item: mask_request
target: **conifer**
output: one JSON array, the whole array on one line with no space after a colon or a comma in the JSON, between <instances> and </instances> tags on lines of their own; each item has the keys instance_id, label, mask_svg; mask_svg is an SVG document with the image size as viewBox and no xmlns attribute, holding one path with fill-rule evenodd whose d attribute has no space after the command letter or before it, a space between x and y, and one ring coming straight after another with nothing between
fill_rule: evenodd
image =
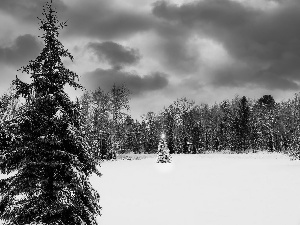
<instances>
[{"instance_id":1,"label":"conifer","mask_svg":"<svg viewBox=\"0 0 300 225\"><path fill-rule=\"evenodd\" d=\"M26 66L21 68L22 72L30 74L32 81L29 85L17 78L13 82L16 87L16 96L24 97L26 101L22 107L18 110L18 114L5 125L9 131L10 145L0 146L0 172L6 174L17 172L8 178L0 180L0 219L4 220L6 224L97 224L96 217L100 214L99 195L92 187L88 178L93 172L101 176L96 167L96 162L89 153L89 148L84 139L81 129L81 123L78 104L72 102L64 90L65 84L78 89L82 87L77 82L77 74L65 68L62 61L63 56L69 58L73 61L73 57L58 39L59 31L67 25L58 21L57 12L52 8L52 1L44 6L43 11L44 19L40 19L40 29L45 33L41 36L45 45L40 55Z\"/></svg>"},{"instance_id":2,"label":"conifer","mask_svg":"<svg viewBox=\"0 0 300 225\"><path fill-rule=\"evenodd\" d=\"M162 133L161 138L159 142L158 148L158 152L157 163L169 163L171 162L171 158L170 151L168 148L165 134L163 134Z\"/></svg>"}]
</instances>

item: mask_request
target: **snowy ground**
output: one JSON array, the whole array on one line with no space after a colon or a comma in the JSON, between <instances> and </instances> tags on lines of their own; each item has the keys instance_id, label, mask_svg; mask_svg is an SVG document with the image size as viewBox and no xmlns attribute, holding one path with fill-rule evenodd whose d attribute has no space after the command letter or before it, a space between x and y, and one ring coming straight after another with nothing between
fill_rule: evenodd
<instances>
[{"instance_id":1,"label":"snowy ground","mask_svg":"<svg viewBox=\"0 0 300 225\"><path fill-rule=\"evenodd\" d=\"M239 155L231 154L173 155L173 164L157 164L154 157L138 160L119 160L102 163L100 170L104 175L100 178L91 176L91 182L101 195L102 216L98 220L100 225L116 225L120 224L135 225L228 225L300 225L300 161L292 161L286 156L278 154L266 154L259 153Z\"/></svg>"},{"instance_id":2,"label":"snowy ground","mask_svg":"<svg viewBox=\"0 0 300 225\"><path fill-rule=\"evenodd\" d=\"M173 164L155 164L155 158L151 158L133 161L121 160L103 163L100 170L104 175L100 178L92 177L91 181L93 185L99 192L101 196L102 215L99 219L99 224L106 225L128 224L133 225L180 225L184 224L193 225L300 225L300 161L290 161L288 157L280 154L259 154L232 155L228 154L190 155L173 155Z\"/></svg>"}]
</instances>

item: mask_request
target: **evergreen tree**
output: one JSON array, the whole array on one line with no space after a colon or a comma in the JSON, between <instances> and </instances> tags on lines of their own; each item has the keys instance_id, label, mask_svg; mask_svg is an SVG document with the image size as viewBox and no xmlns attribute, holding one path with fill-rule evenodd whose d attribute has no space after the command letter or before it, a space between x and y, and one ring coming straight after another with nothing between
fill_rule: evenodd
<instances>
[{"instance_id":1,"label":"evergreen tree","mask_svg":"<svg viewBox=\"0 0 300 225\"><path fill-rule=\"evenodd\" d=\"M275 117L276 105L277 105L274 99L271 95L265 95L259 99L257 103L258 106L257 106L259 114L260 119L259 124L261 129L260 130L261 136L263 141L261 149L267 149L270 151L274 151L275 149L275 131L274 127L275 123Z\"/></svg>"},{"instance_id":2,"label":"evergreen tree","mask_svg":"<svg viewBox=\"0 0 300 225\"><path fill-rule=\"evenodd\" d=\"M195 154L197 153L199 148L200 148L200 134L201 134L200 130L200 126L196 124L195 124L192 129L192 153Z\"/></svg>"},{"instance_id":3,"label":"evergreen tree","mask_svg":"<svg viewBox=\"0 0 300 225\"><path fill-rule=\"evenodd\" d=\"M275 106L275 101L272 95L265 95L259 99L258 102L258 103L260 107L264 107L270 109L274 108Z\"/></svg>"},{"instance_id":4,"label":"evergreen tree","mask_svg":"<svg viewBox=\"0 0 300 225\"><path fill-rule=\"evenodd\" d=\"M240 151L244 151L248 148L249 144L249 132L250 130L249 125L250 111L250 107L248 101L244 95L239 101L237 114L235 126L236 126L236 135L238 140L237 141L237 150Z\"/></svg>"},{"instance_id":5,"label":"evergreen tree","mask_svg":"<svg viewBox=\"0 0 300 225\"><path fill-rule=\"evenodd\" d=\"M220 117L219 132L218 136L220 141L220 148L223 150L228 150L232 148L232 144L231 146L232 140L232 120L233 122L232 115L232 108L228 100L224 100L219 106L220 110Z\"/></svg>"},{"instance_id":6,"label":"evergreen tree","mask_svg":"<svg viewBox=\"0 0 300 225\"><path fill-rule=\"evenodd\" d=\"M181 151L185 154L188 154L189 152L189 144L188 137L185 136L183 139L182 147L183 145L182 149L183 147L183 151Z\"/></svg>"},{"instance_id":7,"label":"evergreen tree","mask_svg":"<svg viewBox=\"0 0 300 225\"><path fill-rule=\"evenodd\" d=\"M137 146L138 146L136 142L136 134L134 121L130 116L126 116L128 117L125 120L125 135L124 152L131 152L138 153L139 150Z\"/></svg>"},{"instance_id":8,"label":"evergreen tree","mask_svg":"<svg viewBox=\"0 0 300 225\"><path fill-rule=\"evenodd\" d=\"M95 216L100 215L99 195L92 187L88 179L93 172L100 175L96 168L96 162L89 153L89 148L82 135L81 128L81 123L78 104L71 102L63 87L67 84L75 88L82 87L75 81L78 77L75 73L65 68L62 62L62 57L67 57L73 60L72 56L64 47L58 39L59 31L67 24L58 22L56 12L50 2L45 5L43 11L44 19L40 19L40 29L44 31L43 38L45 45L40 55L26 66L22 67L22 71L31 75L32 83L28 84L23 82L17 78L14 82L16 86L16 94L25 98L26 102L20 109L15 117L10 120L7 126L10 132L10 146L0 146L0 172L6 174L16 171L16 175L0 181L0 218L7 224L97 224Z\"/></svg>"},{"instance_id":9,"label":"evergreen tree","mask_svg":"<svg viewBox=\"0 0 300 225\"><path fill-rule=\"evenodd\" d=\"M171 158L170 151L167 146L166 137L164 133L163 135L162 133L161 138L159 142L158 149L158 153L157 162L160 163L169 163L171 162Z\"/></svg>"},{"instance_id":10,"label":"evergreen tree","mask_svg":"<svg viewBox=\"0 0 300 225\"><path fill-rule=\"evenodd\" d=\"M164 121L164 129L166 130L167 140L167 145L170 151L170 154L174 154L175 153L174 146L174 136L175 124L175 120L170 109L165 109L163 113Z\"/></svg>"}]
</instances>

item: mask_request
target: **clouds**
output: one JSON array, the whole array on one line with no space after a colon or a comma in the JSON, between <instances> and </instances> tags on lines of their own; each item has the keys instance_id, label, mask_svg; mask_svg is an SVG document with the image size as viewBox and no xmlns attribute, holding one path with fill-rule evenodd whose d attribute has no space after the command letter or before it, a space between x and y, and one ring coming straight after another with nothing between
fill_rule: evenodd
<instances>
[{"instance_id":1,"label":"clouds","mask_svg":"<svg viewBox=\"0 0 300 225\"><path fill-rule=\"evenodd\" d=\"M183 27L178 27L171 24L163 24L158 27L156 32L159 37L156 44L156 51L160 52L159 58L166 68L171 71L175 75L184 76L191 73L197 72L199 65L199 52L197 44L193 42L190 31Z\"/></svg>"},{"instance_id":2,"label":"clouds","mask_svg":"<svg viewBox=\"0 0 300 225\"><path fill-rule=\"evenodd\" d=\"M211 82L223 86L234 84L244 86L250 84L272 89L274 88L283 89L297 89L298 85L300 70L300 29L297 28L300 23L300 5L298 1L285 1L279 2L277 6L267 10L251 7L241 2L226 0L205 0L184 4L179 6L165 1L160 1L155 3L152 11L154 15L166 21L175 23L180 27L187 27L191 30L196 31L200 37L209 38L221 44L233 59L233 63L224 68L215 68L210 71L213 75L214 80ZM227 82L223 79L226 77Z\"/></svg>"},{"instance_id":3,"label":"clouds","mask_svg":"<svg viewBox=\"0 0 300 225\"><path fill-rule=\"evenodd\" d=\"M253 8L246 7L239 2L227 0L205 0L203 1L194 1L190 3L184 4L180 6L164 1L157 1L154 5L152 11L155 16L169 20L177 20L188 26L193 26L199 23L203 23L210 21L214 26L218 26L222 25L225 26L236 27L240 25L245 23L249 17L256 14L256 12Z\"/></svg>"},{"instance_id":4,"label":"clouds","mask_svg":"<svg viewBox=\"0 0 300 225\"><path fill-rule=\"evenodd\" d=\"M85 86L89 89L95 89L99 87L105 90L109 90L115 83L117 86L124 85L130 90L133 95L140 95L145 92L153 91L162 89L168 85L168 81L166 75L162 73L156 72L150 74L142 77L135 73L125 72L127 71L122 71L114 69L101 69L99 68L91 72L86 73L82 78Z\"/></svg>"},{"instance_id":5,"label":"clouds","mask_svg":"<svg viewBox=\"0 0 300 225\"><path fill-rule=\"evenodd\" d=\"M14 40L13 40L11 44L6 46L0 46L0 66L1 70L0 75L0 94L3 94L8 88L11 84L12 80L16 78L15 77L17 70L22 66L26 66L30 60L35 59L41 51L42 47L41 43L33 36L29 34L19 36ZM30 78L25 74L20 74L19 78L27 83Z\"/></svg>"},{"instance_id":6,"label":"clouds","mask_svg":"<svg viewBox=\"0 0 300 225\"><path fill-rule=\"evenodd\" d=\"M83 78L85 84L88 89L95 89L98 87L108 91L114 84L118 86L125 85L131 92L135 96L141 95L146 92L158 90L162 89L168 85L167 75L163 73L159 72L150 72L150 75L141 76L135 72L129 72L125 70L127 66L137 65L141 58L141 54L140 54L138 49L131 48L126 46L126 47L122 45L115 42L108 41L106 42L90 42L87 47L92 50L97 56L99 61L106 61L111 67L110 69L106 69L98 68L91 72L86 73Z\"/></svg>"},{"instance_id":7,"label":"clouds","mask_svg":"<svg viewBox=\"0 0 300 225\"><path fill-rule=\"evenodd\" d=\"M108 41L109 42L98 43L92 42L88 44L88 47L92 49L97 56L98 56L99 60L104 60L108 62L113 68L120 69L124 66L129 65L133 65L138 63L141 57L141 56L138 50L133 48L125 47L119 44L114 42Z\"/></svg>"},{"instance_id":8,"label":"clouds","mask_svg":"<svg viewBox=\"0 0 300 225\"><path fill-rule=\"evenodd\" d=\"M107 90L114 84L126 84L133 93L133 99L146 99L145 103L152 101L151 108L160 103L160 108L179 97L184 96L209 103L228 98L237 94L252 97L262 94L287 95L299 91L300 77L300 2L296 0L200 0L193 1L177 0L166 1L136 0L100 0L54 0L54 5L58 11L58 18L62 21L68 20L68 26L63 30L59 38L75 57L75 61L65 65L82 77L83 85L90 89L100 86ZM0 62L9 74L36 57L42 47L35 37L38 32L38 23L37 16L42 17L42 7L47 0L0 0L0 19Z\"/></svg>"},{"instance_id":9,"label":"clouds","mask_svg":"<svg viewBox=\"0 0 300 225\"><path fill-rule=\"evenodd\" d=\"M288 77L284 76L277 76L273 73L268 72L268 70L258 70L259 66L257 68L253 68L253 65L249 65L240 62L230 66L225 66L221 68L217 68L214 72L213 76L215 76L211 83L211 84L217 88L220 87L243 88L245 87L251 89L263 88L263 89L271 91L272 90L282 90L287 91L291 90L296 92L299 88L298 83Z\"/></svg>"},{"instance_id":10,"label":"clouds","mask_svg":"<svg viewBox=\"0 0 300 225\"><path fill-rule=\"evenodd\" d=\"M28 34L17 37L16 39L12 45L7 47L1 47L0 45L0 63L6 64L19 67L24 65L28 63L30 61L29 60L33 59L38 56L42 48L41 44L39 43L35 37L29 34Z\"/></svg>"},{"instance_id":11,"label":"clouds","mask_svg":"<svg viewBox=\"0 0 300 225\"><path fill-rule=\"evenodd\" d=\"M118 39L130 36L151 29L153 21L153 17L138 11L133 11L123 8L121 2L115 4L113 0L110 1L106 0L97 1L91 0L80 1L76 0L56 0L52 2L58 13L59 19L63 21L69 20L68 25L68 29L63 32L67 36L71 37L74 35L97 38L102 40L107 39ZM0 0L0 10L6 14L11 16L11 18L20 21L25 22L29 24L34 25L38 22L37 17L42 17L42 8L48 0L28 0L24 1L14 0Z\"/></svg>"},{"instance_id":12,"label":"clouds","mask_svg":"<svg viewBox=\"0 0 300 225\"><path fill-rule=\"evenodd\" d=\"M42 12L42 9L46 2L49 2L46 0L28 0L24 1L14 0L1 0L0 3L0 11L11 14L15 19L24 20L32 22L32 21L36 22L38 16L40 16ZM60 12L66 10L66 6L62 0L56 0L52 2L55 8L56 7Z\"/></svg>"},{"instance_id":13,"label":"clouds","mask_svg":"<svg viewBox=\"0 0 300 225\"><path fill-rule=\"evenodd\" d=\"M129 37L138 33L147 31L152 28L153 19L150 15L140 12L137 10L130 10L123 8L121 2L107 1L108 0L100 1L85 0L87 1L76 1L72 4L69 4L69 8L66 13L66 17L71 19L67 33L69 35L74 35L74 34L87 37L93 37L102 40L118 40Z\"/></svg>"}]
</instances>

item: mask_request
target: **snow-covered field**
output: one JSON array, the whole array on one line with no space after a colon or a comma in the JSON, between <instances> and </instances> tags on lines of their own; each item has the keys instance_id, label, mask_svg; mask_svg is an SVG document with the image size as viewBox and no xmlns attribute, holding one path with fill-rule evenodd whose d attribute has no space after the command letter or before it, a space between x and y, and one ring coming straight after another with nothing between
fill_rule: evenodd
<instances>
[{"instance_id":1,"label":"snow-covered field","mask_svg":"<svg viewBox=\"0 0 300 225\"><path fill-rule=\"evenodd\" d=\"M287 156L279 154L258 154L213 154L191 155L172 155L174 161L170 164L157 164L154 157L140 160L123 160L111 161L102 163L100 170L103 176L99 178L95 176L91 176L91 182L101 195L102 216L98 220L100 225L116 225L120 224L131 225L250 225L300 225L300 161L291 161Z\"/></svg>"},{"instance_id":2,"label":"snow-covered field","mask_svg":"<svg viewBox=\"0 0 300 225\"><path fill-rule=\"evenodd\" d=\"M100 170L104 175L100 178L92 177L91 181L93 185L99 192L101 196L102 215L99 219L99 224L104 225L128 224L133 225L183 225L300 225L300 161L292 161L286 156L278 154L266 154L259 153L239 155L227 154L189 155L173 155L173 164L155 164L155 158L151 158L133 161L123 160L102 163Z\"/></svg>"}]
</instances>

